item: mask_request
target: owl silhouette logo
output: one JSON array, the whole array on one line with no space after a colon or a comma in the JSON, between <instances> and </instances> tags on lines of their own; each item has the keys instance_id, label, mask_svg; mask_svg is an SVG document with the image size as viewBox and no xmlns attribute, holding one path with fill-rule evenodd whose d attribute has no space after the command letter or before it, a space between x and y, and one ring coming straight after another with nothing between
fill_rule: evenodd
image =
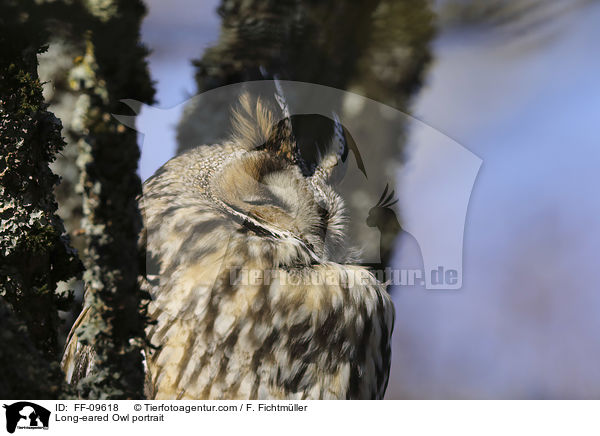
<instances>
[{"instance_id":1,"label":"owl silhouette logo","mask_svg":"<svg viewBox=\"0 0 600 436\"><path fill-rule=\"evenodd\" d=\"M7 405L2 405L5 409L6 423L6 429L10 434L14 433L16 429L48 429L50 416L51 412L43 407L31 402L22 401Z\"/></svg>"}]
</instances>

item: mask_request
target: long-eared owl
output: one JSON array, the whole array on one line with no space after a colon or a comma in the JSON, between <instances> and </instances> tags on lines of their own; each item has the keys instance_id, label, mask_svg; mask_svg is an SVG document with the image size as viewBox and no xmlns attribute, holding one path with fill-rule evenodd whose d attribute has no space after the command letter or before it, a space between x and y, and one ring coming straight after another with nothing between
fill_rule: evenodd
<instances>
[{"instance_id":1,"label":"long-eared owl","mask_svg":"<svg viewBox=\"0 0 600 436\"><path fill-rule=\"evenodd\" d=\"M234 134L221 144L203 145L169 160L146 182L140 204L145 226L141 241L147 252L147 277L143 284L153 297L148 310L153 323L147 328L148 340L156 347L145 350L147 397L158 399L376 399L384 397L390 366L390 340L394 319L393 305L383 285L365 268L357 265L356 250L348 244L343 201L331 185L346 150L344 131L337 117L333 114L334 134L327 151L313 164L306 163L298 149L286 103L279 101L283 114L279 120L264 100L243 95L233 115ZM66 348L63 366L71 383L92 369L91 349L78 344L76 330ZM86 364L80 363L87 352Z\"/></svg>"}]
</instances>

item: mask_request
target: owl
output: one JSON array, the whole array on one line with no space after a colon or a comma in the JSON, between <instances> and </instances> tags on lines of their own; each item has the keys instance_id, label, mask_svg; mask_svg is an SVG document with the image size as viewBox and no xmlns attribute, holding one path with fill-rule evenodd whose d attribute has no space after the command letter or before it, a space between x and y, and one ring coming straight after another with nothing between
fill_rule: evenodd
<instances>
[{"instance_id":1,"label":"owl","mask_svg":"<svg viewBox=\"0 0 600 436\"><path fill-rule=\"evenodd\" d=\"M229 139L217 144L199 146L166 162L145 184L140 204L145 223L140 241L147 254L147 273L143 285L150 293L148 338L152 346L145 351L146 396L153 399L382 399L387 385L390 365L390 341L394 320L393 304L384 287L369 270L357 264L357 250L348 244L344 203L332 186L347 151L343 128L334 114L334 133L328 149L312 165L304 161L295 139L290 114L280 92L275 93L276 104L270 105L263 99L243 95L233 112L233 133ZM72 334L62 365L71 381L92 370L90 350L84 351ZM84 356L85 362L78 361L77 355Z\"/></svg>"}]
</instances>

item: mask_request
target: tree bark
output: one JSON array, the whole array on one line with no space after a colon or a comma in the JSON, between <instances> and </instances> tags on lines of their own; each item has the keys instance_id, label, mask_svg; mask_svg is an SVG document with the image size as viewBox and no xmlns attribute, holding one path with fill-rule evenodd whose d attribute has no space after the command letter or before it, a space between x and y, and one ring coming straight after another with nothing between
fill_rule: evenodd
<instances>
[{"instance_id":1,"label":"tree bark","mask_svg":"<svg viewBox=\"0 0 600 436\"><path fill-rule=\"evenodd\" d=\"M0 300L1 312L0 359L5 375L10 374L0 386L0 397L27 397L29 393L41 398L58 397L66 393L58 365L59 353L57 335L60 323L58 310L67 308L73 296L69 290L57 292L57 284L81 273L81 264L70 244L62 222L56 213L57 207L52 191L59 178L50 171L49 164L64 145L61 135L61 122L47 108L42 95L42 89L37 73L37 55L45 50L47 36L43 24L43 17L36 13L33 3L29 0L0 2L0 142L2 146L0 153Z\"/></svg>"},{"instance_id":2,"label":"tree bark","mask_svg":"<svg viewBox=\"0 0 600 436\"><path fill-rule=\"evenodd\" d=\"M144 375L142 352L145 343L146 311L146 295L139 288L138 277L142 272L144 255L138 251L137 240L142 225L136 197L141 194L141 182L136 172L139 155L136 132L121 125L111 114L123 112L124 108L119 99L128 98L152 104L154 92L146 63L147 50L139 43L139 28L145 9L140 0L90 1L83 3L89 26L84 36L87 49L70 73L70 82L79 95L74 113L78 114L73 123L73 135L78 138L79 154L77 161L81 174L79 188L83 194L83 215L82 225L86 238L86 249L84 254L86 295L85 306L90 307L89 314L76 332L81 343L94 347L94 371L78 383L77 390L82 398L132 399L144 397Z\"/></svg>"}]
</instances>

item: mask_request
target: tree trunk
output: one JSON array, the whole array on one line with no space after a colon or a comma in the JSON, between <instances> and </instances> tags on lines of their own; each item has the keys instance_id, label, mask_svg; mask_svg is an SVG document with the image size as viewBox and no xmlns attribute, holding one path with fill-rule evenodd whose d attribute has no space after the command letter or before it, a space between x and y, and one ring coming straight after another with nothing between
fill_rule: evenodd
<instances>
[{"instance_id":1,"label":"tree trunk","mask_svg":"<svg viewBox=\"0 0 600 436\"><path fill-rule=\"evenodd\" d=\"M31 0L3 1L0 5L0 139L2 146L0 153L0 248L2 257L0 263L0 296L1 314L0 358L6 381L0 384L0 396L4 398L27 397L49 398L63 396L65 391L58 365L59 353L57 335L60 322L57 310L67 308L72 298L71 291L57 292L57 283L68 280L81 272L81 265L65 234L63 223L56 213L57 207L52 191L59 178L50 171L49 164L64 145L61 135L61 123L53 114L47 111L37 73L37 55L43 51L47 36L43 29L43 17L37 14Z\"/></svg>"},{"instance_id":2,"label":"tree trunk","mask_svg":"<svg viewBox=\"0 0 600 436\"><path fill-rule=\"evenodd\" d=\"M136 172L139 155L136 132L121 125L111 114L125 111L120 99L129 98L152 104L154 94L145 59L148 51L139 43L139 28L145 9L140 0L90 1L85 2L89 30L85 32L86 52L77 62L70 75L70 82L79 94L75 111L78 115L73 123L73 135L78 138L79 152L77 162L81 172L79 188L83 193L83 216L82 225L86 238L86 249L84 254L86 295L85 306L91 308L75 334L82 343L94 348L94 372L78 383L78 394L84 398L132 399L144 397L144 372L142 358L146 326L145 295L139 288L138 280L145 258L138 250L137 241L142 224L136 197L141 194L141 182Z\"/></svg>"}]
</instances>

